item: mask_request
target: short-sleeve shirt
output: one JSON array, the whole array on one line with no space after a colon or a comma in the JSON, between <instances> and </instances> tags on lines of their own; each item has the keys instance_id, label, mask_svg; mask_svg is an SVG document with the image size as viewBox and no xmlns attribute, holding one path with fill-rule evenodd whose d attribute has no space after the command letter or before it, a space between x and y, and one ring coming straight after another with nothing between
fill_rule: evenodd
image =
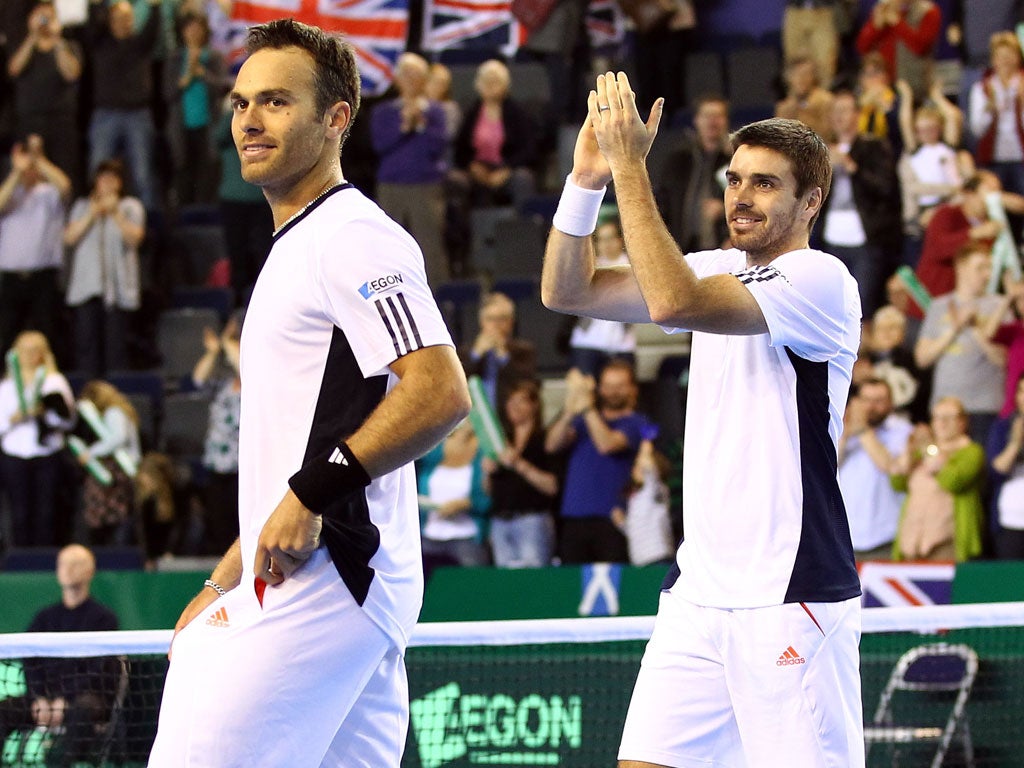
<instances>
[{"instance_id":1,"label":"short-sleeve shirt","mask_svg":"<svg viewBox=\"0 0 1024 768\"><path fill-rule=\"evenodd\" d=\"M1003 404L1005 376L1005 365L991 361L978 339L974 327L964 328L937 360L934 367L931 400L931 407L944 397L953 396L960 399L967 413L994 413L999 411ZM935 298L930 305L919 333L919 338L939 339L953 323L952 307L957 300L954 294L947 294ZM992 295L978 298L975 305L979 322L983 322L999 309L1000 297Z\"/></svg>"},{"instance_id":2,"label":"short-sleeve shirt","mask_svg":"<svg viewBox=\"0 0 1024 768\"><path fill-rule=\"evenodd\" d=\"M601 453L591 438L584 416L579 415L573 418L572 426L576 434L576 441L572 446L567 465L560 515L565 518L610 517L612 508L625 506L625 492L630 481L632 468L645 430L650 424L646 416L638 413L631 413L605 422L610 429L625 434L628 440L628 447L614 453Z\"/></svg>"},{"instance_id":3,"label":"short-sleeve shirt","mask_svg":"<svg viewBox=\"0 0 1024 768\"><path fill-rule=\"evenodd\" d=\"M901 509L906 494L893 490L888 474L880 471L863 447L860 436L850 436L846 444L846 455L838 471L849 518L854 549L861 552L873 549L895 540ZM897 456L904 451L913 428L907 419L892 414L873 430L877 438L892 456Z\"/></svg>"},{"instance_id":4,"label":"short-sleeve shirt","mask_svg":"<svg viewBox=\"0 0 1024 768\"><path fill-rule=\"evenodd\" d=\"M60 268L63 262L63 247L62 238L64 219L64 206L59 192L55 186L47 182L41 182L27 188L20 184L15 189L11 200L6 210L0 217L0 271L32 271Z\"/></svg>"},{"instance_id":5,"label":"short-sleeve shirt","mask_svg":"<svg viewBox=\"0 0 1024 768\"><path fill-rule=\"evenodd\" d=\"M320 198L275 235L273 247L254 288L241 339L241 413L239 459L241 562L253 563L259 532L288 489L288 478L304 465L356 431L398 381L388 366L399 358L428 346L453 345L426 281L421 253L414 240L353 186L342 183ZM363 491L339 499L324 511L322 540L348 589L374 622L402 648L419 614L423 592L416 481L411 463L376 479Z\"/></svg>"},{"instance_id":6,"label":"short-sleeve shirt","mask_svg":"<svg viewBox=\"0 0 1024 768\"><path fill-rule=\"evenodd\" d=\"M769 332L755 336L693 332L684 447L684 539L665 585L695 604L723 608L749 608L803 601L837 602L860 594L847 518L837 479L837 446L859 340L861 312L856 282L837 258L808 248L783 254L765 266L747 267L745 252L732 249L701 252L685 257L699 277L732 273L749 289L764 315Z\"/></svg>"}]
</instances>

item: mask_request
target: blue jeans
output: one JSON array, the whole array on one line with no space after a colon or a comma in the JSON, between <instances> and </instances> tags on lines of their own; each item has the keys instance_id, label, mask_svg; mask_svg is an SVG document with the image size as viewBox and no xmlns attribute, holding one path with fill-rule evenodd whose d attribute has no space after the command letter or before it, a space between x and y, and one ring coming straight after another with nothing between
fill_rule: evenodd
<instances>
[{"instance_id":1,"label":"blue jeans","mask_svg":"<svg viewBox=\"0 0 1024 768\"><path fill-rule=\"evenodd\" d=\"M101 162L120 155L125 159L132 187L126 191L139 197L147 210L155 210L157 201L153 177L154 127L149 109L114 109L96 108L93 113L89 128L89 172L91 177Z\"/></svg>"},{"instance_id":2,"label":"blue jeans","mask_svg":"<svg viewBox=\"0 0 1024 768\"><path fill-rule=\"evenodd\" d=\"M450 558L461 566L485 566L489 564L489 559L486 546L474 538L446 540L442 541L425 538L421 539L422 551L425 556Z\"/></svg>"},{"instance_id":3,"label":"blue jeans","mask_svg":"<svg viewBox=\"0 0 1024 768\"><path fill-rule=\"evenodd\" d=\"M545 567L550 565L553 552L554 534L553 520L549 514L541 512L520 514L510 519L492 517L490 534L495 566L508 568Z\"/></svg>"}]
</instances>

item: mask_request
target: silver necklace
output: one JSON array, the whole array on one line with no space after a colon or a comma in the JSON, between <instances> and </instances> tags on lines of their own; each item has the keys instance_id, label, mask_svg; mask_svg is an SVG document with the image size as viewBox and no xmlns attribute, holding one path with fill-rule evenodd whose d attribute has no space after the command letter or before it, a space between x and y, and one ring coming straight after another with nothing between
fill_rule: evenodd
<instances>
[{"instance_id":1,"label":"silver necklace","mask_svg":"<svg viewBox=\"0 0 1024 768\"><path fill-rule=\"evenodd\" d=\"M292 222L303 214L313 205L322 198L335 187L339 184L332 179L318 194L289 217L278 227L273 231L274 237Z\"/></svg>"}]
</instances>

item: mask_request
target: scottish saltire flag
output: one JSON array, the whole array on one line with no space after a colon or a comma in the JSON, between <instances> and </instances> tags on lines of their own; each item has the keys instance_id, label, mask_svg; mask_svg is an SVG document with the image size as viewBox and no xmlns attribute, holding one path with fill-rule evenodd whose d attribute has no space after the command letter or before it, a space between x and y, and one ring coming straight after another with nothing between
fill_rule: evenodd
<instances>
[{"instance_id":1,"label":"scottish saltire flag","mask_svg":"<svg viewBox=\"0 0 1024 768\"><path fill-rule=\"evenodd\" d=\"M361 76L363 93L370 95L383 93L391 83L396 59L405 50L408 30L408 0L235 0L232 16L237 21L249 24L256 24L287 17L333 32L342 32L354 48Z\"/></svg>"},{"instance_id":2,"label":"scottish saltire flag","mask_svg":"<svg viewBox=\"0 0 1024 768\"><path fill-rule=\"evenodd\" d=\"M617 0L590 0L584 22L592 49L597 49L620 46L624 43L626 30L626 18L620 8Z\"/></svg>"},{"instance_id":3,"label":"scottish saltire flag","mask_svg":"<svg viewBox=\"0 0 1024 768\"><path fill-rule=\"evenodd\" d=\"M511 14L511 0L424 0L424 18L422 47L426 51L436 52L454 48L487 48L501 52L504 56L511 56L526 39L527 31Z\"/></svg>"},{"instance_id":4,"label":"scottish saltire flag","mask_svg":"<svg viewBox=\"0 0 1024 768\"><path fill-rule=\"evenodd\" d=\"M952 599L952 585L955 573L955 564L864 562L859 567L862 590L862 602L865 607L896 606L913 606L939 604L949 604Z\"/></svg>"}]
</instances>

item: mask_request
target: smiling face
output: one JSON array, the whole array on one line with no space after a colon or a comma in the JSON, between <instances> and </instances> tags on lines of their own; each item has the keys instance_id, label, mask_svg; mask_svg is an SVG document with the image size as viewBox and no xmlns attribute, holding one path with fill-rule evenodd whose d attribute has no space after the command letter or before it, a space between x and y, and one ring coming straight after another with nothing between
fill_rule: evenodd
<instances>
[{"instance_id":1,"label":"smiling face","mask_svg":"<svg viewBox=\"0 0 1024 768\"><path fill-rule=\"evenodd\" d=\"M331 120L328 115L318 113L314 85L314 62L309 54L295 46L278 49L269 48L258 50L249 57L240 69L231 98L233 110L232 131L241 162L241 172L244 179L270 193L284 194L308 177L323 162L340 163L337 136L332 139Z\"/></svg>"},{"instance_id":2,"label":"smiling face","mask_svg":"<svg viewBox=\"0 0 1024 768\"><path fill-rule=\"evenodd\" d=\"M783 155L768 148L743 144L737 148L730 163L725 194L725 204L730 235L734 246L747 252L749 261L758 262L768 261L783 253L808 246L809 223L821 205L821 189L816 187L797 197L797 183L789 161Z\"/></svg>"}]
</instances>

